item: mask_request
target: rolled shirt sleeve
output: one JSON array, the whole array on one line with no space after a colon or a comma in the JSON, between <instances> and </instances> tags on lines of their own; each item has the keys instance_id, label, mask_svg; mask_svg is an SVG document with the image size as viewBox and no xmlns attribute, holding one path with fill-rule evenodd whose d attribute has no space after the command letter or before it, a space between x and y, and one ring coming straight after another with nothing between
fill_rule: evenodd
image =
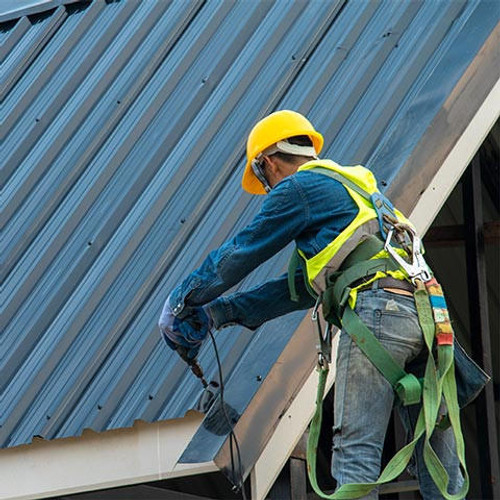
<instances>
[{"instance_id":1,"label":"rolled shirt sleeve","mask_svg":"<svg viewBox=\"0 0 500 500\"><path fill-rule=\"evenodd\" d=\"M306 289L302 271L300 269L295 276L296 288L299 298L298 302L291 301L288 285L288 276L285 274L276 279L270 280L247 291L237 292L227 296L222 296L207 305L215 328L222 328L235 324L242 325L250 329L256 329L267 321L294 311L307 309L314 306L315 300Z\"/></svg>"}]
</instances>

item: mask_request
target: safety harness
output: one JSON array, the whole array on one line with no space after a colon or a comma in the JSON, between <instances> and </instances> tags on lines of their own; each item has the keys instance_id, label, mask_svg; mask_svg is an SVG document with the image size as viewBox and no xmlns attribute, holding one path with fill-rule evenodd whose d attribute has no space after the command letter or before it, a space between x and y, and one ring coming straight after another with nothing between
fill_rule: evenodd
<instances>
[{"instance_id":1,"label":"safety harness","mask_svg":"<svg viewBox=\"0 0 500 500\"><path fill-rule=\"evenodd\" d=\"M452 500L464 498L469 488L469 480L465 462L465 448L460 423L454 364L454 339L445 299L441 287L430 272L421 251L421 242L411 225L398 221L394 207L384 195L377 191L371 194L341 174L326 168L315 167L310 170L331 177L371 202L377 214L381 239L379 235L371 235L358 245L344 261L340 269L326 276L326 289L319 294L312 315L319 337L317 369L319 373L319 379L315 413L310 426L307 450L309 480L316 494L325 499L352 499L362 497L379 485L393 480L402 473L408 464L418 441L423 438L423 455L425 464L435 484L444 498ZM346 484L341 486L330 496L319 488L316 477L316 455L321 426L323 397L331 359L331 345L333 325L343 329L389 382L403 406L423 403L415 427L413 440L396 453L375 482ZM355 313L351 292L359 288L361 283L372 283L380 274L402 270L415 287L414 298L428 354L423 381L403 369ZM457 454L464 476L464 483L457 494L448 494L449 476L430 443L430 439L436 427L451 426L455 437ZM289 264L289 286L292 299L297 298L293 277L301 260L296 251ZM447 404L447 418L437 418L442 399ZM322 331L318 311L320 304L327 324L326 331Z\"/></svg>"}]
</instances>

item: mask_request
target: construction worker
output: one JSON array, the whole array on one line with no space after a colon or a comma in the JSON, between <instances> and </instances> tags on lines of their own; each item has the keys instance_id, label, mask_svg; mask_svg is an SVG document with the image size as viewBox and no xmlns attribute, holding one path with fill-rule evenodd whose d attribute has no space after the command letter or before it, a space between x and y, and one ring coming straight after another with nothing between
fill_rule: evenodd
<instances>
[{"instance_id":1,"label":"construction worker","mask_svg":"<svg viewBox=\"0 0 500 500\"><path fill-rule=\"evenodd\" d=\"M271 114L257 123L249 135L247 143L247 161L242 182L243 189L253 194L266 194L261 210L247 227L208 255L202 264L171 292L165 304L159 323L164 340L188 362L195 359L201 345L209 330L237 324L254 330L267 321L295 310L312 308L344 261L364 240L380 231L376 214L353 189L352 181L376 193L376 183L370 171L362 167L343 167L331 161L317 158L323 146L323 137L304 116L294 111L282 110ZM392 386L346 332L341 331L338 348L335 389L332 474L339 486L350 483L370 483L376 481L380 473L382 451L387 427L396 396ZM425 345L413 295L415 287L402 270L395 269L375 272L350 285L348 299L354 311L400 366L416 366L424 353ZM288 244L295 240L301 264L293 274L290 285L286 274L247 291L221 295ZM432 445L449 475L448 493L453 494L461 489L463 478L455 449L454 435L450 427L432 434ZM429 499L443 498L423 463L422 446L417 445L414 466L423 497ZM401 414L409 432L414 427L420 405L399 406ZM396 212L398 221L410 224L400 212ZM377 498L377 488L362 498ZM331 176L331 172L342 176L339 180Z\"/></svg>"}]
</instances>

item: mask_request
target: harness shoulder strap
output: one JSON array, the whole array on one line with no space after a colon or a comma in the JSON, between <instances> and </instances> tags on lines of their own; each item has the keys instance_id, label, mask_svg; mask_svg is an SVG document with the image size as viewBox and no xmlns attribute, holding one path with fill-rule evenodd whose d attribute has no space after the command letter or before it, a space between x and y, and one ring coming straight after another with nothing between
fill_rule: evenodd
<instances>
[{"instance_id":1,"label":"harness shoulder strap","mask_svg":"<svg viewBox=\"0 0 500 500\"><path fill-rule=\"evenodd\" d=\"M371 203L377 214L381 234L385 239L387 236L387 230L390 225L387 220L398 221L397 217L395 213L395 208L387 197L377 190L372 195L348 178L340 173L324 167L317 166L310 169L310 171L318 173L333 178L357 193Z\"/></svg>"},{"instance_id":2,"label":"harness shoulder strap","mask_svg":"<svg viewBox=\"0 0 500 500\"><path fill-rule=\"evenodd\" d=\"M365 190L343 175L337 172L327 168L318 166L310 169L310 171L314 172L330 177L347 186L367 200L370 201L372 196Z\"/></svg>"}]
</instances>

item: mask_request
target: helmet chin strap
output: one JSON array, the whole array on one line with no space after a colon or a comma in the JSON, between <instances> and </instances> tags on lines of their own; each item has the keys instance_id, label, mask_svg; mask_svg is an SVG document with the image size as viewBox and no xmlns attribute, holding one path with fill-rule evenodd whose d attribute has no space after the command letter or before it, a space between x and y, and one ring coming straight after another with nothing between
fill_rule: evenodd
<instances>
[{"instance_id":1,"label":"helmet chin strap","mask_svg":"<svg viewBox=\"0 0 500 500\"><path fill-rule=\"evenodd\" d=\"M254 173L257 178L262 184L263 185L266 192L267 193L269 193L272 189L266 177L265 178L264 170L260 161L256 159L255 159L251 162L251 166Z\"/></svg>"}]
</instances>

